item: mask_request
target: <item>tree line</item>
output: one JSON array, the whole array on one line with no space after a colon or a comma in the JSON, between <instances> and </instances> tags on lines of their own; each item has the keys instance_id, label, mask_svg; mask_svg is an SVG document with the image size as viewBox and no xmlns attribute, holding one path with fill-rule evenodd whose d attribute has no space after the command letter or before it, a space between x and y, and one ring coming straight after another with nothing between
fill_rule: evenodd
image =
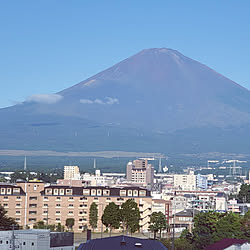
<instances>
[{"instance_id":1,"label":"tree line","mask_svg":"<svg viewBox=\"0 0 250 250\"><path fill-rule=\"evenodd\" d=\"M123 229L123 232L127 234L129 233L132 234L140 230L140 212L137 203L133 199L129 199L120 206L115 204L114 202L109 203L104 209L103 214L101 218L101 222L108 228L111 236L112 229L119 229L119 228ZM167 224L166 219L164 214L160 212L153 212L150 218L150 223L149 228L154 234L154 238L156 237L156 233L160 231L161 236L161 231L167 229ZM98 218L98 208L97 203L93 202L90 207L89 218L89 223L93 230L97 228Z\"/></svg>"},{"instance_id":2,"label":"tree line","mask_svg":"<svg viewBox=\"0 0 250 250\"><path fill-rule=\"evenodd\" d=\"M175 247L176 250L182 250L203 249L208 246L222 239L226 238L245 239L250 240L250 210L243 216L231 212L229 213L220 213L211 211L209 212L202 212L195 216L194 221L194 226L192 232L187 231L189 230L184 230L179 238L174 241ZM161 242L170 249L172 244L170 239L165 239Z\"/></svg>"}]
</instances>

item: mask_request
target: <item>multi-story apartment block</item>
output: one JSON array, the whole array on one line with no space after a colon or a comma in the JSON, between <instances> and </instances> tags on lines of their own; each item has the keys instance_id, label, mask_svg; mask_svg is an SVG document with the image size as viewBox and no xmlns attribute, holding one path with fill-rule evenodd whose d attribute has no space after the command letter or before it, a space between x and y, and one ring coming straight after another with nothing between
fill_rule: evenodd
<instances>
[{"instance_id":1,"label":"multi-story apartment block","mask_svg":"<svg viewBox=\"0 0 250 250\"><path fill-rule=\"evenodd\" d=\"M135 184L143 185L144 186L151 185L153 184L154 176L154 168L152 164L148 164L148 160L146 159L137 159L139 160L135 160L132 162L128 162L127 167L127 180Z\"/></svg>"},{"instance_id":2,"label":"multi-story apartment block","mask_svg":"<svg viewBox=\"0 0 250 250\"><path fill-rule=\"evenodd\" d=\"M147 230L151 214L152 200L150 192L146 189L138 187L133 187L113 188L96 186L98 187L77 187L57 185L45 185L44 183L35 181L31 182L22 182L12 185L0 184L0 202L4 207L8 213L8 216L13 217L22 226L28 226L32 228L34 224L39 221L43 221L47 224L57 224L66 225L66 218L74 218L75 223L74 224L73 230L79 232L83 230L85 226L89 227L89 209L93 201L98 205L98 225L97 230L101 231L102 226L101 217L105 208L110 202L114 202L118 205L120 205L132 197L138 205L141 217L140 224L142 230Z\"/></svg>"}]
</instances>

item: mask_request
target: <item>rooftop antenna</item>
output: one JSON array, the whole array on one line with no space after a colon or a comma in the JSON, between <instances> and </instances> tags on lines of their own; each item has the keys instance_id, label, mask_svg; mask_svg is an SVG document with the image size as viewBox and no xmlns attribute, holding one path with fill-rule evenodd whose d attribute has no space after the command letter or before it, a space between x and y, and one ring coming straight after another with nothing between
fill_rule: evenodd
<instances>
[{"instance_id":1,"label":"rooftop antenna","mask_svg":"<svg viewBox=\"0 0 250 250\"><path fill-rule=\"evenodd\" d=\"M161 158L160 156L159 161L159 167L158 172L161 173L162 171Z\"/></svg>"},{"instance_id":2,"label":"rooftop antenna","mask_svg":"<svg viewBox=\"0 0 250 250\"><path fill-rule=\"evenodd\" d=\"M24 171L26 171L27 170L26 157L25 155L24 164Z\"/></svg>"}]
</instances>

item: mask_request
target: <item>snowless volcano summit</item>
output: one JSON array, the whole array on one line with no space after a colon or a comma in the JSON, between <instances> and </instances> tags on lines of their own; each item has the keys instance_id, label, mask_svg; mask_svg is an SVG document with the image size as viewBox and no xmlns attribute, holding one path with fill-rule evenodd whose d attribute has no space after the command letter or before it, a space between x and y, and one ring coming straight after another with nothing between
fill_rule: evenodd
<instances>
[{"instance_id":1,"label":"snowless volcano summit","mask_svg":"<svg viewBox=\"0 0 250 250\"><path fill-rule=\"evenodd\" d=\"M118 150L131 151L151 151L183 153L188 152L206 152L210 151L231 152L243 152L250 144L248 136L250 121L250 94L248 90L216 72L203 64L189 58L174 50L165 48L144 50L89 78L71 87L54 94L45 96L35 94L22 104L0 110L0 115L3 119L0 128L2 132L0 145L1 149L46 149L80 151Z\"/></svg>"}]
</instances>

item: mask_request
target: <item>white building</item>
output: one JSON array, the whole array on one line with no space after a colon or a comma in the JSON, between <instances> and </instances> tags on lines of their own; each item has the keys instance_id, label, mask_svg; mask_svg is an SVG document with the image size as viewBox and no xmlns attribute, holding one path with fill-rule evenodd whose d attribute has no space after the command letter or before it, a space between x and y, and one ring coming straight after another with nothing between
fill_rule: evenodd
<instances>
[{"instance_id":1,"label":"white building","mask_svg":"<svg viewBox=\"0 0 250 250\"><path fill-rule=\"evenodd\" d=\"M227 201L225 193L218 193L216 197L215 198L215 210L222 211L227 211L228 209L227 205Z\"/></svg>"},{"instance_id":2,"label":"white building","mask_svg":"<svg viewBox=\"0 0 250 250\"><path fill-rule=\"evenodd\" d=\"M22 230L4 231L0 231L0 249L3 250L17 249L26 250L74 250L73 241L73 233L51 233L50 230L33 229L31 230Z\"/></svg>"},{"instance_id":3,"label":"white building","mask_svg":"<svg viewBox=\"0 0 250 250\"><path fill-rule=\"evenodd\" d=\"M81 178L82 180L90 183L90 186L109 186L113 184L114 184L114 178L112 177L104 176L102 175L100 170L95 170L95 174L86 173L81 176Z\"/></svg>"},{"instance_id":4,"label":"white building","mask_svg":"<svg viewBox=\"0 0 250 250\"><path fill-rule=\"evenodd\" d=\"M179 174L175 174L174 177L174 187L179 189L180 190L188 190L186 191L196 190L196 175L192 174L186 175Z\"/></svg>"},{"instance_id":5,"label":"white building","mask_svg":"<svg viewBox=\"0 0 250 250\"><path fill-rule=\"evenodd\" d=\"M64 166L64 180L80 180L80 174L79 167L77 166Z\"/></svg>"}]
</instances>

